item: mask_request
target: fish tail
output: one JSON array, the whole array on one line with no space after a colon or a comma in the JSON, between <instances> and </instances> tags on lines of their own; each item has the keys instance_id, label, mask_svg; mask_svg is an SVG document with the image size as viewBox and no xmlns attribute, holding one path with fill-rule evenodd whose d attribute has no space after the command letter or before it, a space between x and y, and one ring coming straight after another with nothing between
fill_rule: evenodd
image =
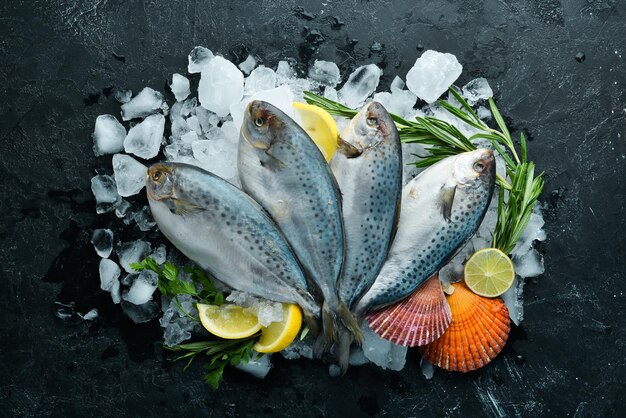
<instances>
[{"instance_id":1,"label":"fish tail","mask_svg":"<svg viewBox=\"0 0 626 418\"><path fill-rule=\"evenodd\" d=\"M318 315L305 309L302 309L303 314L305 322L308 328L310 333L314 336L318 336L320 333L320 319Z\"/></svg>"},{"instance_id":2,"label":"fish tail","mask_svg":"<svg viewBox=\"0 0 626 418\"><path fill-rule=\"evenodd\" d=\"M344 326L352 333L353 339L355 341L360 345L363 340L363 336L361 331L359 322L344 302L340 300L338 312L339 316ZM349 351L349 344L348 349Z\"/></svg>"},{"instance_id":3,"label":"fish tail","mask_svg":"<svg viewBox=\"0 0 626 418\"><path fill-rule=\"evenodd\" d=\"M337 332L336 321L334 313L327 301L324 301L322 308L322 325L325 339L331 346L335 341L337 336Z\"/></svg>"},{"instance_id":4,"label":"fish tail","mask_svg":"<svg viewBox=\"0 0 626 418\"><path fill-rule=\"evenodd\" d=\"M335 345L336 360L341 371L341 375L345 374L349 366L349 362L350 352L351 345L354 339L354 334L346 328L342 327L341 328L338 334L338 339Z\"/></svg>"}]
</instances>

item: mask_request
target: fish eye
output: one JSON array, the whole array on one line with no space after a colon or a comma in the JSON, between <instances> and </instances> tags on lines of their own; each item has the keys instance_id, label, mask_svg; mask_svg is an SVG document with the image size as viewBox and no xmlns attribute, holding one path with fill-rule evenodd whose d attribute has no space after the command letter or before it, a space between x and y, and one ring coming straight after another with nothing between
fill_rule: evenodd
<instances>
[{"instance_id":1,"label":"fish eye","mask_svg":"<svg viewBox=\"0 0 626 418\"><path fill-rule=\"evenodd\" d=\"M478 161L473 164L473 169L477 172L481 173L484 170L485 166L483 162L479 161Z\"/></svg>"},{"instance_id":2,"label":"fish eye","mask_svg":"<svg viewBox=\"0 0 626 418\"><path fill-rule=\"evenodd\" d=\"M265 119L261 117L257 117L254 122L257 127L260 127L264 125L265 123Z\"/></svg>"},{"instance_id":3,"label":"fish eye","mask_svg":"<svg viewBox=\"0 0 626 418\"><path fill-rule=\"evenodd\" d=\"M368 118L367 117L366 123L370 126L376 126L377 122L377 119L372 117Z\"/></svg>"},{"instance_id":4,"label":"fish eye","mask_svg":"<svg viewBox=\"0 0 626 418\"><path fill-rule=\"evenodd\" d=\"M162 172L157 170L157 171L152 172L151 177L151 179L155 182L159 182L162 176Z\"/></svg>"}]
</instances>

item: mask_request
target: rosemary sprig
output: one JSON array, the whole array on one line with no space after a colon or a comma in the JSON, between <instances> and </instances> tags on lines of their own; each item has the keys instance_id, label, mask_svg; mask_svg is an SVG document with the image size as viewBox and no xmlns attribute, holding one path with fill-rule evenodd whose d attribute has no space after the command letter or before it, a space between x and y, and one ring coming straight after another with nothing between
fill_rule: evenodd
<instances>
[{"instance_id":1,"label":"rosemary sprig","mask_svg":"<svg viewBox=\"0 0 626 418\"><path fill-rule=\"evenodd\" d=\"M480 131L468 138L454 126L447 122L430 116L416 117L414 121L408 121L396 115L391 115L397 126L401 141L408 143L419 143L425 145L428 153L414 164L418 167L427 167L449 156L477 149L472 141L481 138L487 139L504 160L506 165L506 179L497 173L497 182L500 187L498 198L498 217L493 237L492 246L508 254L512 251L529 221L534 206L543 188L542 173L535 176L535 165L527 160L527 144L523 133L520 134L521 157L517 151L514 142L503 118L492 98L488 99L492 114L498 126L499 130L490 127L480 120L469 104L451 87L449 91L461 105L461 109L443 100L437 101L438 105L462 121ZM335 116L352 118L358 112L338 103L310 92L304 92L304 98L310 104L319 106Z\"/></svg>"},{"instance_id":2,"label":"rosemary sprig","mask_svg":"<svg viewBox=\"0 0 626 418\"><path fill-rule=\"evenodd\" d=\"M227 365L236 366L241 363L246 364L255 356L252 348L259 336L259 333L247 338L235 340L213 340L189 343L166 348L172 351L185 353L173 359L173 361L188 360L183 370L187 369L197 355L204 354L209 357L209 362L205 366L205 373L204 380L212 389L217 389L223 378L223 374L224 370Z\"/></svg>"}]
</instances>

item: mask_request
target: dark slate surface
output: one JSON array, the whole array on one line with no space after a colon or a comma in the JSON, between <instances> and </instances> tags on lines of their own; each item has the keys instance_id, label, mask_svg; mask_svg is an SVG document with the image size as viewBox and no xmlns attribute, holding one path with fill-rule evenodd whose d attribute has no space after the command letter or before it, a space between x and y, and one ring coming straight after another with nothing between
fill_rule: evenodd
<instances>
[{"instance_id":1,"label":"dark slate surface","mask_svg":"<svg viewBox=\"0 0 626 418\"><path fill-rule=\"evenodd\" d=\"M626 134L626 2L617 0L519 1L506 0L367 2L305 2L300 13L295 1L238 2L85 0L81 1L10 1L0 4L0 217L0 415L5 416L266 416L619 416L624 408L626 298L624 294ZM526 129L531 139L531 156L546 173L547 242L540 247L546 258L546 273L526 286L526 318L521 328L515 329L503 354L485 369L465 375L437 371L430 382L422 379L416 352L410 355L406 369L396 374L371 367L351 368L344 378L328 378L326 367L314 362L279 360L263 382L231 370L221 390L212 393L200 380L202 371L198 364L183 374L180 365L171 365L160 347L158 323L133 326L99 289L97 274L98 259L88 241L92 228L115 223L113 217L96 217L88 181L96 170L111 166L108 158L94 159L90 137L96 115L120 111L110 89L126 86L136 91L147 85L165 92L165 80L169 73L185 70L187 53L198 43L242 61L248 49L273 66L283 57L298 57L305 65L317 57L339 62L344 79L354 66L373 61L384 67L384 86L397 74L404 76L418 55L417 46L454 53L465 66L460 84L481 75L489 79L503 113L515 130ZM62 322L55 314L60 304L74 302L77 313L98 307L103 318L92 324L73 318ZM369 51L374 42L382 43L382 52ZM335 16L346 25L333 25ZM582 51L584 63L574 59Z\"/></svg>"}]
</instances>

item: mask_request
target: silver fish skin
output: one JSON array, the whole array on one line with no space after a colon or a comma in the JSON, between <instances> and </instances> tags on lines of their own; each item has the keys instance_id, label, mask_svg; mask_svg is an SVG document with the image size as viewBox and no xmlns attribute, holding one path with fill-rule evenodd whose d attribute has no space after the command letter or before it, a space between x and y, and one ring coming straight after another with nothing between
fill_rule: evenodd
<instances>
[{"instance_id":1,"label":"silver fish skin","mask_svg":"<svg viewBox=\"0 0 626 418\"><path fill-rule=\"evenodd\" d=\"M323 297L322 318L324 333L328 342L334 341L336 334L336 322L337 318L360 331L348 309L339 302L336 287L344 257L344 237L340 194L335 180L321 152L305 131L294 121L273 105L260 101L251 101L245 112L240 135L238 155L238 170L243 189L266 209L281 229L295 253L308 277L320 290Z\"/></svg>"},{"instance_id":2,"label":"silver fish skin","mask_svg":"<svg viewBox=\"0 0 626 418\"><path fill-rule=\"evenodd\" d=\"M146 178L147 195L152 213L160 230L176 248L219 280L234 289L247 292L259 297L278 302L298 304L303 310L308 323L316 330L320 308L308 291L305 277L285 238L264 210L252 199L242 191L221 178L197 167L180 163L156 163L149 168Z\"/></svg>"},{"instance_id":3,"label":"silver fish skin","mask_svg":"<svg viewBox=\"0 0 626 418\"><path fill-rule=\"evenodd\" d=\"M405 186L402 193L402 208L396 236L380 273L371 287L356 304L353 310L358 318L362 318L368 311L391 304L408 296L427 279L444 265L464 243L468 241L480 225L491 199L495 183L496 164L491 150L480 149L446 158L425 170Z\"/></svg>"},{"instance_id":4,"label":"silver fish skin","mask_svg":"<svg viewBox=\"0 0 626 418\"><path fill-rule=\"evenodd\" d=\"M400 139L395 124L386 110L380 103L372 102L362 108L345 130L339 141L339 147L329 163L342 193L342 207L343 211L346 249L343 268L338 287L340 297L349 307L369 288L376 278L386 258L395 230L399 213L402 188L402 157Z\"/></svg>"}]
</instances>

